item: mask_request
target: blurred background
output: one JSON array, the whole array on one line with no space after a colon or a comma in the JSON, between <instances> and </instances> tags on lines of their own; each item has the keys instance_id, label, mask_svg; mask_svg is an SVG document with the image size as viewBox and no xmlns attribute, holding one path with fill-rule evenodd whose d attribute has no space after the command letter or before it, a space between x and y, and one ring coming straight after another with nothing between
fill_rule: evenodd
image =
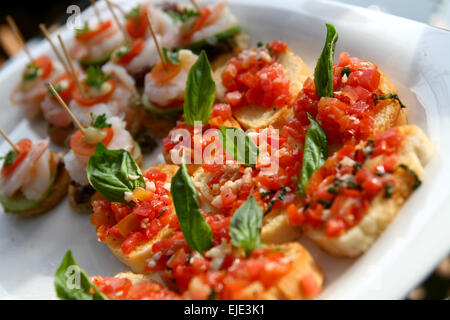
<instances>
[{"instance_id":1,"label":"blurred background","mask_svg":"<svg viewBox=\"0 0 450 320\"><path fill-rule=\"evenodd\" d=\"M16 40L5 19L7 15L11 15L15 20L25 38L31 46L42 38L38 28L38 23L44 23L51 30L65 23L68 16L66 12L67 7L76 4L83 10L90 5L90 0L60 0L56 1L40 0L35 2L9 1L2 1L0 8L0 68L10 57L20 50L20 45ZM450 0L336 0L340 2L365 7L370 9L384 12L425 23L437 27L450 30ZM450 256L441 262L437 268L422 284L412 291L405 299L419 300L426 299L443 299L450 296Z\"/></svg>"}]
</instances>

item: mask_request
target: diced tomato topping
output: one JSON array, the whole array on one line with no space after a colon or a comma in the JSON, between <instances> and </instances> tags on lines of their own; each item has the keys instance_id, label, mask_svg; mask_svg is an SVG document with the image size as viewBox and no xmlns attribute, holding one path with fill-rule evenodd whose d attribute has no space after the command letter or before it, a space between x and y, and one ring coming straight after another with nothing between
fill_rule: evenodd
<instances>
[{"instance_id":1,"label":"diced tomato topping","mask_svg":"<svg viewBox=\"0 0 450 320\"><path fill-rule=\"evenodd\" d=\"M148 239L145 236L142 232L135 232L131 234L130 234L124 241L121 246L122 251L124 254L128 254L132 252L136 247L140 245L145 241Z\"/></svg>"},{"instance_id":2,"label":"diced tomato topping","mask_svg":"<svg viewBox=\"0 0 450 320\"><path fill-rule=\"evenodd\" d=\"M301 286L302 290L306 296L311 297L312 297L318 294L322 289L320 285L311 273L309 273L303 277L301 281Z\"/></svg>"},{"instance_id":3,"label":"diced tomato topping","mask_svg":"<svg viewBox=\"0 0 450 320\"><path fill-rule=\"evenodd\" d=\"M268 108L287 105L291 102L290 83L288 78L282 65L271 58L266 48L261 54L253 49L244 51L237 57L230 60L227 65L222 75L222 82L227 91L225 96L227 101L233 108L242 106L248 104L262 105ZM279 50L283 50L283 43L274 41L273 46Z\"/></svg>"},{"instance_id":4,"label":"diced tomato topping","mask_svg":"<svg viewBox=\"0 0 450 320\"><path fill-rule=\"evenodd\" d=\"M269 46L276 54L280 54L285 52L286 51L288 47L287 43L284 42L279 40L274 40Z\"/></svg>"}]
</instances>

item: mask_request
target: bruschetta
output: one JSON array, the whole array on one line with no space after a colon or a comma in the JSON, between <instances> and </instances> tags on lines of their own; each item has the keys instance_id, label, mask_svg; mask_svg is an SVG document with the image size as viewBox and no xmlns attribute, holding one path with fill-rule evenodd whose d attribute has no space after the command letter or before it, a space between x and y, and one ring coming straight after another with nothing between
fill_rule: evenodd
<instances>
[{"instance_id":1,"label":"bruschetta","mask_svg":"<svg viewBox=\"0 0 450 320\"><path fill-rule=\"evenodd\" d=\"M412 192L420 186L424 172L424 168L433 154L433 147L425 135L417 126L407 125L390 129L356 146L346 145L325 162L323 166L313 174L307 188L305 201L302 207L298 208L292 205L286 210L292 225L302 225L306 234L322 248L335 256L356 257L364 253L390 224Z\"/></svg>"},{"instance_id":2,"label":"bruschetta","mask_svg":"<svg viewBox=\"0 0 450 320\"><path fill-rule=\"evenodd\" d=\"M91 216L91 222L97 229L98 238L107 245L113 254L123 263L131 268L136 273L147 273L146 263L153 255L153 244L171 235L172 231L170 224L177 219L169 192L171 179L179 167L172 165L158 165L147 170L144 174L146 181L146 189L141 188L134 191L129 200L135 199L138 204L133 208L125 204L110 202L100 196L94 196L92 203L94 213Z\"/></svg>"},{"instance_id":3,"label":"bruschetta","mask_svg":"<svg viewBox=\"0 0 450 320\"><path fill-rule=\"evenodd\" d=\"M406 124L406 115L404 107L399 98L395 87L387 75L380 70L377 66L367 61L363 61L344 52L339 55L339 62L334 67L334 87L333 97L323 97L319 99L317 95L313 78L308 78L305 82L303 88L295 100L293 108L294 116L288 120L283 128L284 132L300 143L303 143L307 129L309 125L308 114L314 117L321 125L327 135L330 155L345 144L350 143L355 144L370 137L376 133L382 132L395 126Z\"/></svg>"},{"instance_id":4,"label":"bruschetta","mask_svg":"<svg viewBox=\"0 0 450 320\"><path fill-rule=\"evenodd\" d=\"M284 43L279 41L275 41L268 45L242 51L238 56L229 60L226 65L216 70L214 74L216 85L217 99L229 103L233 109L233 114L244 129L259 129L271 126L280 129L288 118L292 116L291 104L301 89L305 80L312 74L301 58L293 53L291 49Z\"/></svg>"}]
</instances>

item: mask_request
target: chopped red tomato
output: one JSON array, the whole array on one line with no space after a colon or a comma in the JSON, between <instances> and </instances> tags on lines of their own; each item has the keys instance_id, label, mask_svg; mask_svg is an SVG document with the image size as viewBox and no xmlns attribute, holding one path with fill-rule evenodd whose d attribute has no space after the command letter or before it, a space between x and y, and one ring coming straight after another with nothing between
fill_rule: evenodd
<instances>
[{"instance_id":1,"label":"chopped red tomato","mask_svg":"<svg viewBox=\"0 0 450 320\"><path fill-rule=\"evenodd\" d=\"M164 66L162 62L160 62L154 66L151 72L151 76L158 82L162 82L161 83L169 81L178 75L182 68L180 63L179 65L173 64L168 61L166 61Z\"/></svg>"},{"instance_id":2,"label":"chopped red tomato","mask_svg":"<svg viewBox=\"0 0 450 320\"><path fill-rule=\"evenodd\" d=\"M206 7L204 7L200 9L199 16L197 17L193 26L189 31L182 36L183 40L185 41L189 41L194 34L205 26L207 21L211 14L211 10Z\"/></svg>"},{"instance_id":3,"label":"chopped red tomato","mask_svg":"<svg viewBox=\"0 0 450 320\"><path fill-rule=\"evenodd\" d=\"M84 138L84 133L78 129L72 136L70 142L70 146L73 151L77 154L83 156L91 156L95 152L96 144L90 144L86 142ZM114 132L112 128L106 128L102 129L106 132L105 138L101 142L107 146L113 138Z\"/></svg>"},{"instance_id":4,"label":"chopped red tomato","mask_svg":"<svg viewBox=\"0 0 450 320\"><path fill-rule=\"evenodd\" d=\"M144 6L140 6L139 9L139 14L135 16L131 15L128 15L127 18L126 25L126 29L128 33L131 37L135 39L140 38L144 38L146 33L147 33L148 27L148 22L146 17L147 11L147 10Z\"/></svg>"},{"instance_id":5,"label":"chopped red tomato","mask_svg":"<svg viewBox=\"0 0 450 320\"><path fill-rule=\"evenodd\" d=\"M47 56L43 55L34 60L33 59L32 65L40 69L40 79L44 79L48 78L51 74L53 69L53 64L51 58Z\"/></svg>"},{"instance_id":6,"label":"chopped red tomato","mask_svg":"<svg viewBox=\"0 0 450 320\"><path fill-rule=\"evenodd\" d=\"M141 53L144 48L144 43L143 39L139 38L140 39L135 40L132 45L130 49L127 51L125 55L119 58L118 63L125 66L126 65L130 63L133 59Z\"/></svg>"},{"instance_id":7,"label":"chopped red tomato","mask_svg":"<svg viewBox=\"0 0 450 320\"><path fill-rule=\"evenodd\" d=\"M89 41L93 39L95 37L112 27L112 20L106 20L101 22L97 25L95 29L89 29L76 35L76 39L83 42Z\"/></svg>"},{"instance_id":8,"label":"chopped red tomato","mask_svg":"<svg viewBox=\"0 0 450 320\"><path fill-rule=\"evenodd\" d=\"M81 93L78 87L75 87L72 94L73 98L80 106L85 107L90 107L96 104L106 102L110 99L114 92L117 84L115 80L111 78L106 82L109 84L110 88L106 93L91 97L81 94ZM86 92L87 92L89 88L88 86L84 86L85 93Z\"/></svg>"},{"instance_id":9,"label":"chopped red tomato","mask_svg":"<svg viewBox=\"0 0 450 320\"><path fill-rule=\"evenodd\" d=\"M28 154L32 147L32 141L29 139L25 138L21 140L16 144L19 150L19 152L18 153L14 152L14 157L12 161L9 165L3 166L1 172L3 177L7 177L12 174L17 167L21 164Z\"/></svg>"}]
</instances>

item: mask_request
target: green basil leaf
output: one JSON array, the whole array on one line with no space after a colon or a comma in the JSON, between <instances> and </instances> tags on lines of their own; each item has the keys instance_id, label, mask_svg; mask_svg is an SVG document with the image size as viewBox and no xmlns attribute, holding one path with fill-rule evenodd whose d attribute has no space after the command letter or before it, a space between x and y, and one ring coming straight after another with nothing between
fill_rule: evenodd
<instances>
[{"instance_id":1,"label":"green basil leaf","mask_svg":"<svg viewBox=\"0 0 450 320\"><path fill-rule=\"evenodd\" d=\"M110 201L119 202L125 202L124 197L125 192L131 192L138 187L145 188L145 183L141 171L133 158L129 152L125 150L108 150L104 144L99 142L94 153L90 158L87 167L87 171L88 179L93 188Z\"/></svg>"},{"instance_id":2,"label":"green basil leaf","mask_svg":"<svg viewBox=\"0 0 450 320\"><path fill-rule=\"evenodd\" d=\"M254 250L261 247L260 237L263 217L262 211L257 202L251 195L247 201L242 204L235 212L230 221L229 232L233 245L244 249L247 256Z\"/></svg>"},{"instance_id":3,"label":"green basil leaf","mask_svg":"<svg viewBox=\"0 0 450 320\"><path fill-rule=\"evenodd\" d=\"M163 48L163 54L164 58L172 64L177 65L181 64L180 63L179 58L179 52L177 51L172 51L166 48Z\"/></svg>"},{"instance_id":4,"label":"green basil leaf","mask_svg":"<svg viewBox=\"0 0 450 320\"><path fill-rule=\"evenodd\" d=\"M194 121L200 121L205 124L208 122L212 111L212 107L215 99L215 83L212 76L211 67L206 54L203 49L198 59L194 65L190 69L186 85L184 107L183 105L185 120L188 125L194 125Z\"/></svg>"},{"instance_id":5,"label":"green basil leaf","mask_svg":"<svg viewBox=\"0 0 450 320\"><path fill-rule=\"evenodd\" d=\"M252 166L255 166L259 150L254 141L241 129L230 127L220 126L220 133L219 137L223 147L227 154L232 157L240 164Z\"/></svg>"},{"instance_id":6,"label":"green basil leaf","mask_svg":"<svg viewBox=\"0 0 450 320\"><path fill-rule=\"evenodd\" d=\"M71 250L68 250L55 274L55 281L54 281L56 293L59 298L65 300L108 300L108 298L102 293L97 288L90 280L86 272L79 267L72 255Z\"/></svg>"},{"instance_id":7,"label":"green basil leaf","mask_svg":"<svg viewBox=\"0 0 450 320\"><path fill-rule=\"evenodd\" d=\"M107 127L110 128L112 125L108 123L107 122L106 114L103 113L103 114L97 116L97 118L91 111L90 115L91 119L91 122L90 126L97 129L103 129Z\"/></svg>"},{"instance_id":8,"label":"green basil leaf","mask_svg":"<svg viewBox=\"0 0 450 320\"><path fill-rule=\"evenodd\" d=\"M4 168L12 164L14 161L16 154L17 153L13 150L10 150L4 157L0 157L0 159L4 159L3 165L2 167Z\"/></svg>"},{"instance_id":9,"label":"green basil leaf","mask_svg":"<svg viewBox=\"0 0 450 320\"><path fill-rule=\"evenodd\" d=\"M212 243L212 232L210 227L201 213L197 197L197 191L193 185L185 164L184 155L183 156L182 164L179 169L172 179L171 184L171 193L179 223L184 236L187 242L192 249L199 252L203 252L211 247Z\"/></svg>"},{"instance_id":10,"label":"green basil leaf","mask_svg":"<svg viewBox=\"0 0 450 320\"><path fill-rule=\"evenodd\" d=\"M321 167L326 160L328 156L328 145L327 138L326 134L320 125L308 114L308 117L310 121L310 125L306 134L304 146L303 156L303 160L300 183L299 186L299 193L303 195L305 193L308 182L314 171Z\"/></svg>"},{"instance_id":11,"label":"green basil leaf","mask_svg":"<svg viewBox=\"0 0 450 320\"><path fill-rule=\"evenodd\" d=\"M319 98L324 97L333 97L333 90L334 59L335 49L336 43L338 39L338 35L336 30L334 26L330 24L326 24L327 29L327 33L326 42L320 57L317 63L314 74L314 80L316 92Z\"/></svg>"}]
</instances>

